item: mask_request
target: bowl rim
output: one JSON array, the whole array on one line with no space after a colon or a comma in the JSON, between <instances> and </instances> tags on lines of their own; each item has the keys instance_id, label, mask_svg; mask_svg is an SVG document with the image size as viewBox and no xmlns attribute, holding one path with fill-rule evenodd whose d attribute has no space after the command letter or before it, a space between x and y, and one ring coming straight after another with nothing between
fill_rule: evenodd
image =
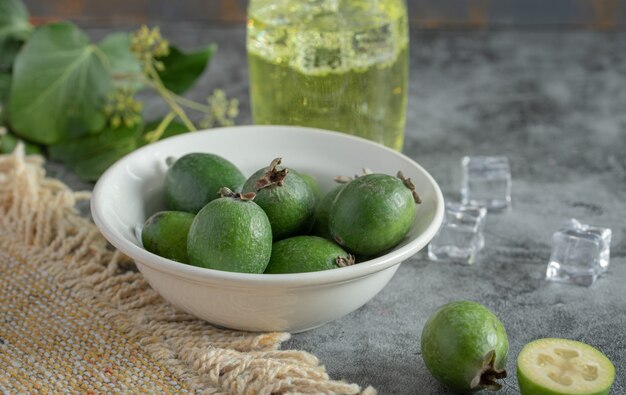
<instances>
[{"instance_id":1,"label":"bowl rim","mask_svg":"<svg viewBox=\"0 0 626 395\"><path fill-rule=\"evenodd\" d=\"M359 137L339 132L307 127L280 125L239 125L201 130L174 136L150 144L133 151L121 158L108 168L98 180L93 190L90 203L91 214L96 225L105 238L116 248L134 260L139 268L145 265L155 270L191 280L204 282L209 281L241 286L277 285L282 287L315 286L356 280L399 264L419 251L435 236L443 220L444 212L444 198L439 186L432 176L417 162L404 154L375 142ZM284 274L259 274L224 271L193 266L161 257L142 248L116 233L109 224L103 212L104 202L102 201L105 187L126 165L142 154L165 146L175 140L184 140L196 135L211 133L245 133L250 129L255 129L258 134L260 129L283 130L292 133L317 134L329 134L336 138L357 141L361 144L373 145L403 158L421 171L435 193L435 213L432 221L416 239L381 256L351 266L322 271Z\"/></svg>"}]
</instances>

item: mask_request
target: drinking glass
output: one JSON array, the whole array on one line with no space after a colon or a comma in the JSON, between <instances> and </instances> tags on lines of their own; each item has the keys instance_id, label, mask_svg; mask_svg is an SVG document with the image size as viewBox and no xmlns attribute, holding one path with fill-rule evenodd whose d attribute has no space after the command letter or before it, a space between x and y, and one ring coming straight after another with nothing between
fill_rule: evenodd
<instances>
[{"instance_id":1,"label":"drinking glass","mask_svg":"<svg viewBox=\"0 0 626 395\"><path fill-rule=\"evenodd\" d=\"M403 0L250 0L248 10L247 35L247 47L252 115L256 124L285 124L315 127L343 132L367 138L398 150L403 147L408 80L408 29L406 5Z\"/></svg>"}]
</instances>

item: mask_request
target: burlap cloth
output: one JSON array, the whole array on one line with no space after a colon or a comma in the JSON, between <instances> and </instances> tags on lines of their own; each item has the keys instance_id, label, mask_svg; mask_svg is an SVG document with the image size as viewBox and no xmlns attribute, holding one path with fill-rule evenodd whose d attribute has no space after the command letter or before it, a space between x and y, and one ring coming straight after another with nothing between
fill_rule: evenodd
<instances>
[{"instance_id":1,"label":"burlap cloth","mask_svg":"<svg viewBox=\"0 0 626 395\"><path fill-rule=\"evenodd\" d=\"M41 156L24 156L22 148L18 148L13 154L0 156L0 392L7 394L42 393L187 393L228 394L319 393L355 394L361 391L358 385L331 380L316 357L303 351L278 350L281 342L289 338L289 333L249 333L218 329L174 308L153 291L129 259L109 246L92 222L80 215L75 208L77 201L89 198L89 193L75 193L58 180L46 178ZM365 392L374 393L369 387Z\"/></svg>"}]
</instances>

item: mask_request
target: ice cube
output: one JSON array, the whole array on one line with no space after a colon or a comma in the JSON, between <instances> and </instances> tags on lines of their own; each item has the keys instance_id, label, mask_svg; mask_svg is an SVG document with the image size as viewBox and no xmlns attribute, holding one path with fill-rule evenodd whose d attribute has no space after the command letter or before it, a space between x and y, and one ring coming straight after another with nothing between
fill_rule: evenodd
<instances>
[{"instance_id":1,"label":"ice cube","mask_svg":"<svg viewBox=\"0 0 626 395\"><path fill-rule=\"evenodd\" d=\"M611 229L582 224L575 219L571 219L564 227L553 234L552 241L552 251L546 272L546 279L553 281L588 286L592 285L598 277L606 271L609 265L611 233Z\"/></svg>"},{"instance_id":2,"label":"ice cube","mask_svg":"<svg viewBox=\"0 0 626 395\"><path fill-rule=\"evenodd\" d=\"M443 223L440 229L428 246L428 255L431 260L442 261L448 261L472 264L475 260L477 253L484 247L484 238L482 232L487 211L484 207L473 206L456 203L446 203L446 209Z\"/></svg>"},{"instance_id":3,"label":"ice cube","mask_svg":"<svg viewBox=\"0 0 626 395\"><path fill-rule=\"evenodd\" d=\"M374 63L382 63L389 62L395 59L397 48L396 40L394 38L393 26L390 24L385 24L377 27L366 29L355 32L352 38L352 51L357 61L363 66Z\"/></svg>"},{"instance_id":4,"label":"ice cube","mask_svg":"<svg viewBox=\"0 0 626 395\"><path fill-rule=\"evenodd\" d=\"M348 53L349 41L349 36L333 34L328 32L306 31L302 31L293 37L292 47L294 51L294 56L292 66L300 70L305 73L323 73L348 67L346 54Z\"/></svg>"},{"instance_id":5,"label":"ice cube","mask_svg":"<svg viewBox=\"0 0 626 395\"><path fill-rule=\"evenodd\" d=\"M465 156L462 160L462 179L461 196L463 204L486 207L489 211L497 211L509 207L511 200L511 176L509 162L508 158L503 156Z\"/></svg>"}]
</instances>

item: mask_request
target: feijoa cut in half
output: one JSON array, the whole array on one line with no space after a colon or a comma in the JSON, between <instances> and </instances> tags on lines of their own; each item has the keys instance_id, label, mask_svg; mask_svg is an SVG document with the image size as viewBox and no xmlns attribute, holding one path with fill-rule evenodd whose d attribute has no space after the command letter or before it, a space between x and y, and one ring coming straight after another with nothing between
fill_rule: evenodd
<instances>
[{"instance_id":1,"label":"feijoa cut in half","mask_svg":"<svg viewBox=\"0 0 626 395\"><path fill-rule=\"evenodd\" d=\"M416 205L420 200L410 179L405 178L400 172L397 177L385 174L374 173L361 176L346 184L334 200L329 215L329 228L332 238L339 244L354 254L368 256L379 254L384 252L400 243L408 232L414 220L416 213Z\"/></svg>"},{"instance_id":2,"label":"feijoa cut in half","mask_svg":"<svg viewBox=\"0 0 626 395\"><path fill-rule=\"evenodd\" d=\"M245 176L235 165L223 157L209 153L189 153L176 160L168 169L165 176L164 195L166 207L170 210L183 211L196 213L209 202L218 198L220 188L225 187L233 191L239 191L245 181Z\"/></svg>"},{"instance_id":3,"label":"feijoa cut in half","mask_svg":"<svg viewBox=\"0 0 626 395\"><path fill-rule=\"evenodd\" d=\"M572 340L556 338L546 338L533 341L524 346L518 357L517 364L517 373L520 389L522 395L599 395L608 394L613 383L615 375L615 369L612 363L602 352L587 344Z\"/></svg>"},{"instance_id":4,"label":"feijoa cut in half","mask_svg":"<svg viewBox=\"0 0 626 395\"><path fill-rule=\"evenodd\" d=\"M184 263L188 263L187 244L187 237L195 215L187 212L171 211L161 211L152 215L145 223L141 233L142 243L145 249L160 256L180 262Z\"/></svg>"},{"instance_id":5,"label":"feijoa cut in half","mask_svg":"<svg viewBox=\"0 0 626 395\"><path fill-rule=\"evenodd\" d=\"M234 193L224 187L221 193L223 197L213 200L200 210L193 220L187 240L189 260L192 265L213 269L226 271L252 273L263 273L271 257L272 239L271 226L265 212L256 204L252 201L254 194L246 194Z\"/></svg>"},{"instance_id":6,"label":"feijoa cut in half","mask_svg":"<svg viewBox=\"0 0 626 395\"><path fill-rule=\"evenodd\" d=\"M496 380L506 377L505 369L508 353L508 339L504 326L495 314L481 304L470 301L456 301L444 305L431 315L424 326L421 336L421 346L422 356L427 368L436 379L445 385L458 392L470 392L484 389L497 390L502 387Z\"/></svg>"},{"instance_id":7,"label":"feijoa cut in half","mask_svg":"<svg viewBox=\"0 0 626 395\"><path fill-rule=\"evenodd\" d=\"M307 233L311 227L314 217L317 198L309 181L302 177L299 173L292 169L280 166L282 158L275 158L268 167L260 169L247 179L243 186L242 193L255 192L256 196L254 200L266 213L271 224L274 240L278 240L292 236Z\"/></svg>"},{"instance_id":8,"label":"feijoa cut in half","mask_svg":"<svg viewBox=\"0 0 626 395\"><path fill-rule=\"evenodd\" d=\"M331 241L320 237L314 236L304 235L302 236L296 236L278 241L273 244L271 257L265 273L279 274L280 273L294 273L309 272L325 270L352 265L355 261L353 256Z\"/></svg>"}]
</instances>

